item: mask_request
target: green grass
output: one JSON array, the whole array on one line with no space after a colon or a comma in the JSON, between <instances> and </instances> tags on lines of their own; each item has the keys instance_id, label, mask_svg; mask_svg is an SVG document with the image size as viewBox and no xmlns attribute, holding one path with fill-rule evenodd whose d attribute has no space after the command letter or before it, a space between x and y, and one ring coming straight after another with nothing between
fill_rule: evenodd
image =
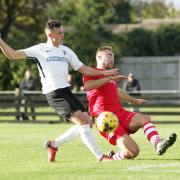
<instances>
[{"instance_id":1,"label":"green grass","mask_svg":"<svg viewBox=\"0 0 180 180\"><path fill-rule=\"evenodd\" d=\"M44 121L50 121L48 120L58 121L60 120L59 116L56 114L53 116L38 116L37 119L39 121L43 120ZM52 107L37 107L36 109L35 107L35 112L42 112L40 113L47 112L55 112ZM14 121L15 120L15 116L0 116L0 120L7 121L5 120L10 120ZM15 114L16 110L15 108L2 108L1 107L0 112L12 112L10 113L14 112ZM30 117L29 115L30 120L32 119L31 115ZM28 107L28 112L30 112L30 110Z\"/></svg>"},{"instance_id":2,"label":"green grass","mask_svg":"<svg viewBox=\"0 0 180 180\"><path fill-rule=\"evenodd\" d=\"M57 163L48 163L46 151L43 149L42 145L45 140L56 137L70 127L73 124L26 124L22 123L12 124L4 123L0 125L0 180L68 180L114 180L118 179L123 180L131 179L136 180L160 179L162 180L179 179L180 175L180 143L178 139L174 146L169 149L165 155L161 156L157 156L153 148L144 136L142 130L132 136L140 146L141 151L138 157L133 160L129 160L109 162L97 162L93 155L90 153L81 141L80 138L62 146L59 150L57 156ZM162 137L165 137L172 132L176 132L179 137L180 135L180 129L179 125L156 125L159 132ZM102 137L98 135L94 128L94 132L101 148L105 153L111 149L117 150L116 148L108 144Z\"/></svg>"}]
</instances>

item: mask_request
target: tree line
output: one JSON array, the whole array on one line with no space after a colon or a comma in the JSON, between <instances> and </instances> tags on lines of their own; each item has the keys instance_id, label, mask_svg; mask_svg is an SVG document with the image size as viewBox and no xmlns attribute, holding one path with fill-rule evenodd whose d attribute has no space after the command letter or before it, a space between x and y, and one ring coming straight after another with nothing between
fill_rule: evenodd
<instances>
[{"instance_id":1,"label":"tree line","mask_svg":"<svg viewBox=\"0 0 180 180\"><path fill-rule=\"evenodd\" d=\"M0 0L0 31L3 37L10 45L16 49L20 49L28 47L38 43L46 41L43 31L45 20L52 18L59 19L65 27L65 45L67 45L73 49L84 63L91 66L95 65L95 52L98 47L104 45L111 45L115 51L117 62L123 56L171 56L179 54L180 44L180 25L161 26L154 31L150 31L143 29L136 29L130 32L114 34L106 29L106 24L136 23L146 18L156 18L175 17L179 16L179 12L174 8L172 4L167 4L162 0L154 0L146 2L142 0L60 0L21 0L17 1L7 0ZM0 52L0 90L12 90L17 87L23 76L25 69L30 68L33 70L33 75L37 82L39 82L39 79L36 64L32 62L21 62L16 63L9 61ZM74 76L78 82L81 82L81 76L75 73ZM37 89L40 89L40 83L37 84Z\"/></svg>"}]
</instances>

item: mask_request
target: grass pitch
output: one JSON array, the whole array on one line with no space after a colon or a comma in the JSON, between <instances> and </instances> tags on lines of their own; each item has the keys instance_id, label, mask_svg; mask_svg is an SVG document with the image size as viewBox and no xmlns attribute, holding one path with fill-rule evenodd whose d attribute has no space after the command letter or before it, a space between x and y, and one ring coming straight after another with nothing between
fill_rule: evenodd
<instances>
[{"instance_id":1,"label":"grass pitch","mask_svg":"<svg viewBox=\"0 0 180 180\"><path fill-rule=\"evenodd\" d=\"M83 144L80 138L63 145L59 150L57 156L57 163L51 163L47 162L47 153L43 148L43 144L47 139L56 137L73 125L71 124L26 124L22 123L12 124L5 123L0 125L0 180L68 180L120 180L127 180L131 179L136 180L136 179L141 180L141 179L152 180L180 179L180 144L179 140L180 134L180 125L156 125L161 137L165 137L173 132L177 132L177 140L173 147L167 150L166 154L162 156L157 156L151 144L146 139L143 134L142 130L139 130L133 137L140 146L141 151L138 157L133 160L129 160L108 162L97 162L95 158ZM117 150L116 148L110 145L98 134L94 127L93 131L97 138L98 143L103 151L103 152L107 152L112 149Z\"/></svg>"}]
</instances>

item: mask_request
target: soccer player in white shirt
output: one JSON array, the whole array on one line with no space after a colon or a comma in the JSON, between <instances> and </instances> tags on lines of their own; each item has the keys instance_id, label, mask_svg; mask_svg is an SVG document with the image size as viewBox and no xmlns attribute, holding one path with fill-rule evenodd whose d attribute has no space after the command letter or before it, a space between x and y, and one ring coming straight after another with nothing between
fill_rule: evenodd
<instances>
[{"instance_id":1,"label":"soccer player in white shirt","mask_svg":"<svg viewBox=\"0 0 180 180\"><path fill-rule=\"evenodd\" d=\"M74 70L86 75L91 76L104 75L106 76L119 74L117 69L104 71L100 71L84 65L78 58L74 52L69 48L63 45L64 36L64 32L63 28L61 24L58 20L49 20L46 24L45 28L45 32L47 37L47 42L36 45L26 49L16 50L11 47L0 38L0 47L3 52L9 59L14 60L27 60L36 59L38 68L41 79L42 87L42 92L46 95L48 102L57 112L61 117L67 118L71 118L71 121L78 126L73 127L65 133L65 137L61 136L53 141L47 141L48 156L48 160L51 162L55 161L56 152L59 145L58 140L64 138L64 141L70 141L73 137L70 130L74 128L78 127L79 132L76 134L80 134L81 138L84 143L88 148L95 156L98 160L102 161L111 160L108 156L104 155L100 150L92 133L90 127L92 124L88 114L85 109L82 105L72 93L69 88L70 84L68 82L68 66L70 65ZM71 135L68 137L69 131Z\"/></svg>"}]
</instances>

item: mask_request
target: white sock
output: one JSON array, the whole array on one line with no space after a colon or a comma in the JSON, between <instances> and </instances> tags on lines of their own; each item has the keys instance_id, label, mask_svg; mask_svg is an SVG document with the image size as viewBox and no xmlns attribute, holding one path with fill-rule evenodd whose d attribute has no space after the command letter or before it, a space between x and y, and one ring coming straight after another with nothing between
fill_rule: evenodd
<instances>
[{"instance_id":1,"label":"white sock","mask_svg":"<svg viewBox=\"0 0 180 180\"><path fill-rule=\"evenodd\" d=\"M78 137L79 137L80 133L79 135L79 130L78 125L75 125L69 129L63 134L61 135L52 142L53 147L54 147L58 148L59 146L72 140Z\"/></svg>"},{"instance_id":2,"label":"white sock","mask_svg":"<svg viewBox=\"0 0 180 180\"><path fill-rule=\"evenodd\" d=\"M89 125L90 124L85 124L87 125L77 126L79 127L79 131L81 138L86 146L87 146L90 151L95 155L97 159L101 159L103 155L103 154L99 148L97 144L96 140L93 134Z\"/></svg>"},{"instance_id":3,"label":"white sock","mask_svg":"<svg viewBox=\"0 0 180 180\"><path fill-rule=\"evenodd\" d=\"M117 152L113 155L113 159L116 160L124 160L126 158L124 153L121 149L121 151Z\"/></svg>"}]
</instances>

